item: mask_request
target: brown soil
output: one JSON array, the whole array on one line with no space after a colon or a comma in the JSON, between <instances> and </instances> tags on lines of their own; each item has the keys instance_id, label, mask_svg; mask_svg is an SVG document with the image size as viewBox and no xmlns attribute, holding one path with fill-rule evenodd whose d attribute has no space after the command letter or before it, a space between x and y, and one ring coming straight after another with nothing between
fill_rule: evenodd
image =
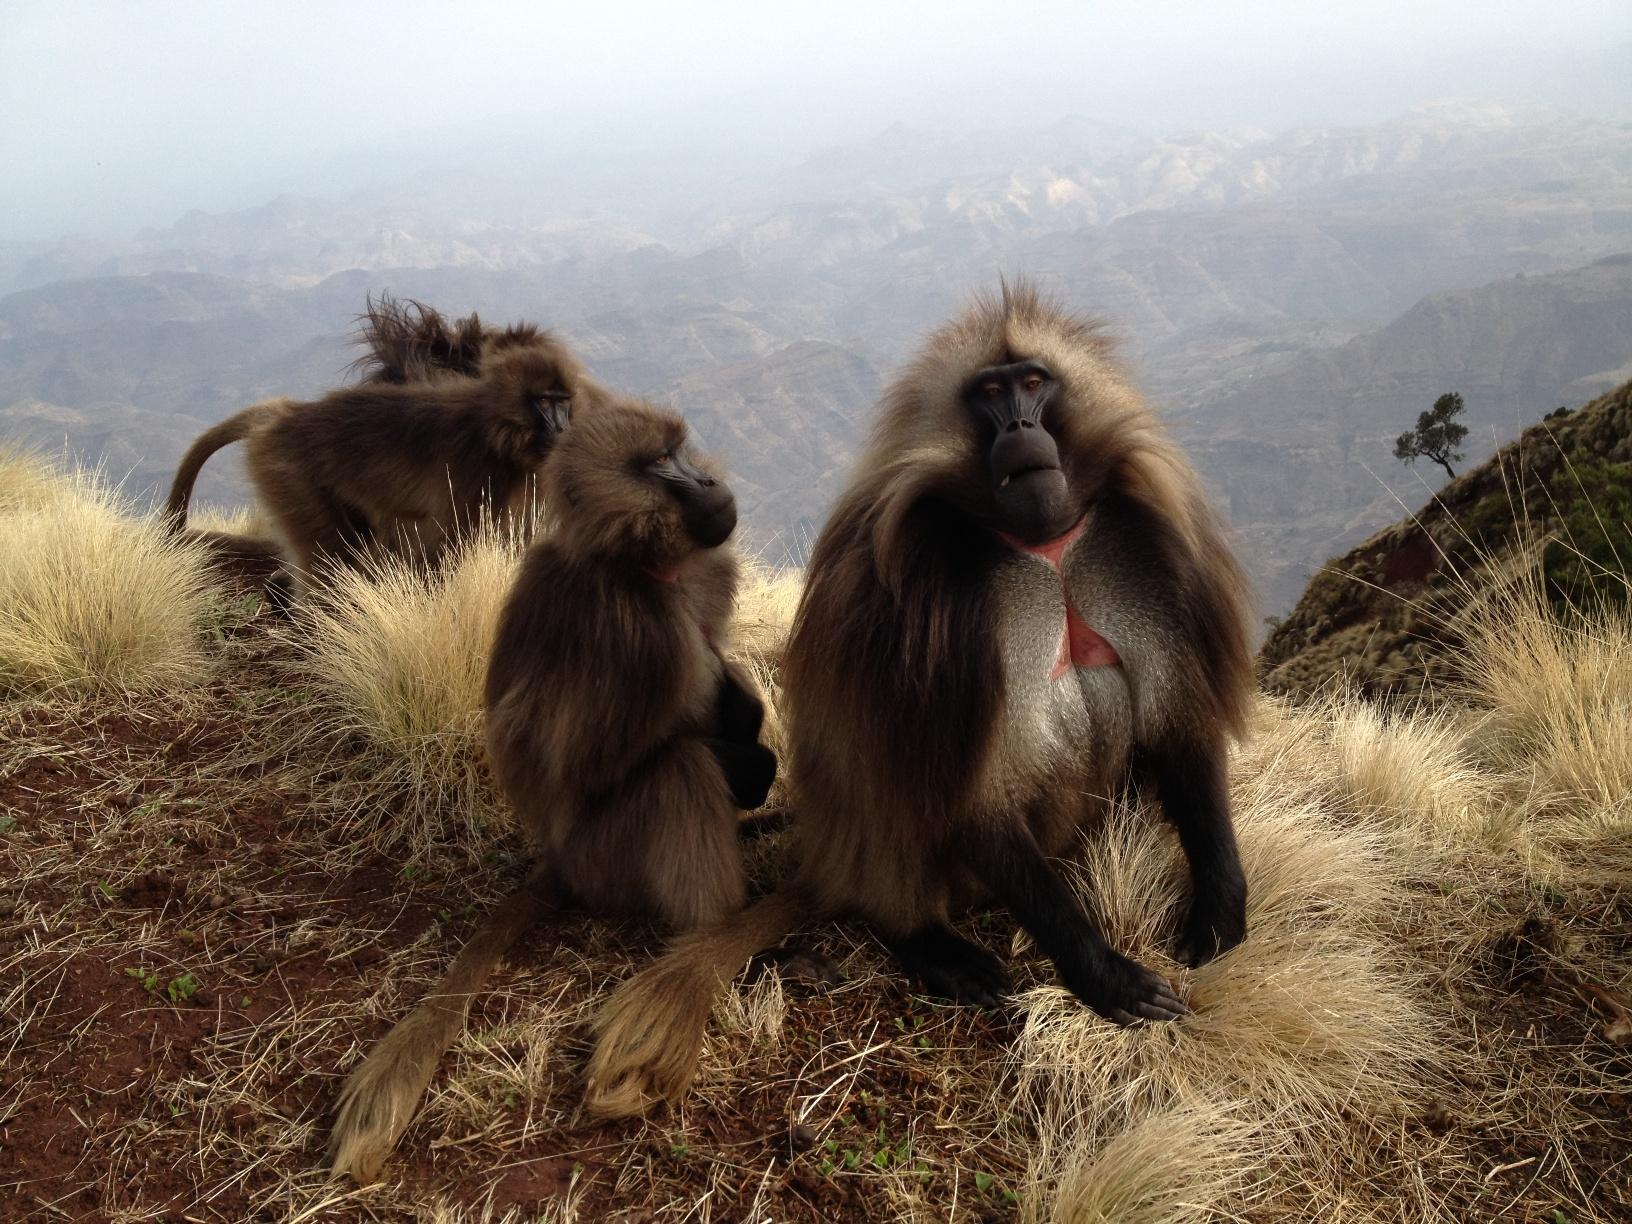
<instances>
[{"instance_id":1,"label":"brown soil","mask_svg":"<svg viewBox=\"0 0 1632 1224\"><path fill-rule=\"evenodd\" d=\"M736 1095L705 1091L677 1115L604 1127L575 1116L586 1034L582 1025L549 1051L549 1089L541 1097L499 1096L481 1125L423 1117L409 1130L378 1189L324 1186L326 1125L344 1073L427 983L471 927L474 913L520 878L520 863L503 854L486 871L407 872L390 857L357 853L325 816L320 765L280 756L279 707L244 695L279 678L263 635L245 634L231 673L202 700L164 713L13 705L0 722L0 812L12 821L0 842L0 1215L7 1219L208 1221L406 1219L436 1200L467 1208L474 1218L573 1202L581 1219L649 1220L706 1202L708 1218L829 1221L897 1218L886 1169L947 1197L956 1178L962 1211L984 1221L1015 1218L1011 1195L1028 1153L982 1144L981 1100L1003 1101L1002 1057L1015 1038L1015 1015L936 1005L911 994L863 931L825 931L813 946L845 967L846 981L829 990L788 985L788 1023L779 1044L720 1037L711 1056L758 1072ZM1599 1018L1534 955L1542 927L1493 952L1487 991L1465 1002L1473 1028L1516 1034L1528 1057L1580 1059L1582 1089L1569 1122L1589 1162L1562 1172L1533 1141L1513 1141L1460 1100L1413 1122L1475 1148L1511 1194L1513 1218L1548 1222L1558 1202L1602 1202L1605 1221L1627 1200L1632 1134L1625 1097L1596 1087L1632 1076L1630 1061L1595 1036ZM490 1032L527 1017L529 996L580 1002L579 1015L651 954L655 933L569 915L532 935L472 1015L472 1030ZM1632 936L1625 903L1583 919L1623 940ZM979 937L1006 947L1008 924L987 918ZM1046 970L1030 957L1016 971L1034 981Z\"/></svg>"}]
</instances>

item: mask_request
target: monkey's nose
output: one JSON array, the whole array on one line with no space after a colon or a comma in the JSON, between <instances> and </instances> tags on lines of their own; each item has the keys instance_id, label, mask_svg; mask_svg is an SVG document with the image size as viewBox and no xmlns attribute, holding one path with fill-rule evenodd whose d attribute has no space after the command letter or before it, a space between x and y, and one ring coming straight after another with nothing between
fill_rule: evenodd
<instances>
[{"instance_id":1,"label":"monkey's nose","mask_svg":"<svg viewBox=\"0 0 1632 1224\"><path fill-rule=\"evenodd\" d=\"M737 511L734 497L729 489L714 479L699 482L701 489L687 504L684 521L687 532L698 545L705 548L717 547L728 538L736 526Z\"/></svg>"}]
</instances>

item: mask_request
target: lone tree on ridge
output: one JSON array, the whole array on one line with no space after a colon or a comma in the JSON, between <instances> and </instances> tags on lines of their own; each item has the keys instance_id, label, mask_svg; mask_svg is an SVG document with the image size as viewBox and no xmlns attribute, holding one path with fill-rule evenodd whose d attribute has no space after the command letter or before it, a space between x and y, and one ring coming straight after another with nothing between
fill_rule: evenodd
<instances>
[{"instance_id":1,"label":"lone tree on ridge","mask_svg":"<svg viewBox=\"0 0 1632 1224\"><path fill-rule=\"evenodd\" d=\"M1458 448L1467 435L1469 429L1453 420L1465 407L1460 393L1451 392L1439 396L1432 409L1419 415L1415 428L1400 435L1395 443L1394 456L1408 465L1420 457L1426 457L1441 465L1453 480L1456 474L1450 463L1464 458Z\"/></svg>"}]
</instances>

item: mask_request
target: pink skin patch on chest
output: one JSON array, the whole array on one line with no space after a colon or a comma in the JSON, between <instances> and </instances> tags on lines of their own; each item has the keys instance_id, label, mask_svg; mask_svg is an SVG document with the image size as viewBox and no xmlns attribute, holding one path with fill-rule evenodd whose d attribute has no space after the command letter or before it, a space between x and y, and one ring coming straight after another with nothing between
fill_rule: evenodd
<instances>
[{"instance_id":1,"label":"pink skin patch on chest","mask_svg":"<svg viewBox=\"0 0 1632 1224\"><path fill-rule=\"evenodd\" d=\"M1006 533L997 533L1005 542L1018 551L1038 557L1047 563L1060 580L1065 612L1059 648L1050 673L1050 680L1058 679L1074 668L1094 668L1120 664L1120 657L1113 646L1084 621L1075 606L1064 580L1062 569L1063 556L1067 548L1084 530L1086 516L1066 532L1054 539L1037 544L1027 544Z\"/></svg>"}]
</instances>

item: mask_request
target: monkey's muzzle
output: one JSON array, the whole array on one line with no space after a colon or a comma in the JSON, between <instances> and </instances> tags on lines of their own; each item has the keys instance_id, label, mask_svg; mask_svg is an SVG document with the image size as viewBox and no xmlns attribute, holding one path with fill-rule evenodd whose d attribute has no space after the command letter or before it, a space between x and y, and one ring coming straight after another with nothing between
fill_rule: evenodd
<instances>
[{"instance_id":1,"label":"monkey's muzzle","mask_svg":"<svg viewBox=\"0 0 1632 1224\"><path fill-rule=\"evenodd\" d=\"M687 533L701 548L714 548L726 542L737 524L737 510L734 496L725 484L713 478L704 477L686 492L683 503L682 520Z\"/></svg>"},{"instance_id":2,"label":"monkey's muzzle","mask_svg":"<svg viewBox=\"0 0 1632 1224\"><path fill-rule=\"evenodd\" d=\"M1022 417L1008 421L993 443L989 455L993 495L1003 529L1027 542L1051 538L1070 524L1073 514L1055 440L1039 422Z\"/></svg>"}]
</instances>

